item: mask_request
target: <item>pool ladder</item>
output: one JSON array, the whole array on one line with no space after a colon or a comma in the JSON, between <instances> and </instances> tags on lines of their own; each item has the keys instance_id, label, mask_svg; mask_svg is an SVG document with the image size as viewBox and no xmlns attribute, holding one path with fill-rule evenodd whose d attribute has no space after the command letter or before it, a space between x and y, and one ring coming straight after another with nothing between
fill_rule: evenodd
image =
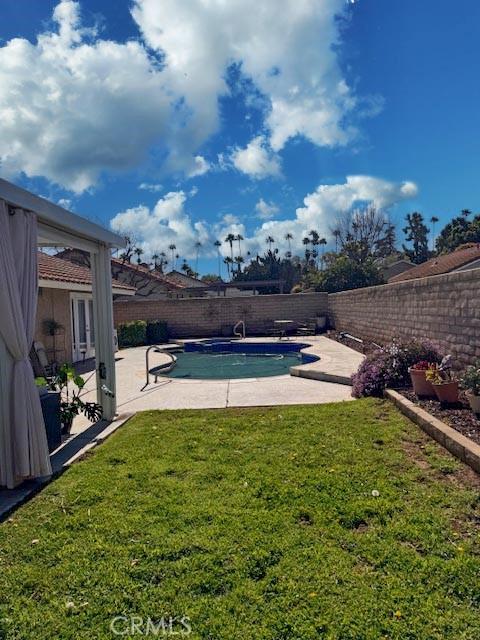
<instances>
[{"instance_id":1,"label":"pool ladder","mask_svg":"<svg viewBox=\"0 0 480 640\"><path fill-rule=\"evenodd\" d=\"M246 330L245 323L242 319L234 325L233 329L233 333L234 337L237 337L245 339L246 335ZM242 327L242 331L241 332L237 331L240 326Z\"/></svg>"},{"instance_id":2,"label":"pool ladder","mask_svg":"<svg viewBox=\"0 0 480 640\"><path fill-rule=\"evenodd\" d=\"M146 365L146 381L144 387L142 387L142 390L146 388L149 384L150 380L150 375L153 375L155 383L157 383L158 378L162 373L171 370L175 364L176 360L175 356L168 351L161 348L157 345L151 345L146 351L145 361ZM171 362L166 364L157 366L150 370L149 361L149 357L151 349L155 350L155 352L164 354L168 356L171 360Z\"/></svg>"}]
</instances>

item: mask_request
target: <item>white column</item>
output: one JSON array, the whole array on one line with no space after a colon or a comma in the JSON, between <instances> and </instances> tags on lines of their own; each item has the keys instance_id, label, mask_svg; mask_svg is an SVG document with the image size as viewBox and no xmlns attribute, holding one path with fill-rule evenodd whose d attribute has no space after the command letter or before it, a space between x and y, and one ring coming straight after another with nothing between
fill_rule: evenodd
<instances>
[{"instance_id":1,"label":"white column","mask_svg":"<svg viewBox=\"0 0 480 640\"><path fill-rule=\"evenodd\" d=\"M110 249L104 245L99 245L97 253L91 253L91 262L93 285L93 300L95 331L95 348L96 366L97 400L102 406L104 419L112 420L116 412L116 382L113 332L113 305Z\"/></svg>"}]
</instances>

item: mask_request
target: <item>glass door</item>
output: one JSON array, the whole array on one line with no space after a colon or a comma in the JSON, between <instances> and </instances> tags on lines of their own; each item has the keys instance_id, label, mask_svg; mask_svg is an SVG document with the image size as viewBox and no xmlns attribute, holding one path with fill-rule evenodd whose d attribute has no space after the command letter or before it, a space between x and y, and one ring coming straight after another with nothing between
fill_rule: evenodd
<instances>
[{"instance_id":1,"label":"glass door","mask_svg":"<svg viewBox=\"0 0 480 640\"><path fill-rule=\"evenodd\" d=\"M76 362L94 357L95 353L95 333L93 311L93 301L91 296L80 294L71 294L72 304L72 328L73 350L73 361Z\"/></svg>"}]
</instances>

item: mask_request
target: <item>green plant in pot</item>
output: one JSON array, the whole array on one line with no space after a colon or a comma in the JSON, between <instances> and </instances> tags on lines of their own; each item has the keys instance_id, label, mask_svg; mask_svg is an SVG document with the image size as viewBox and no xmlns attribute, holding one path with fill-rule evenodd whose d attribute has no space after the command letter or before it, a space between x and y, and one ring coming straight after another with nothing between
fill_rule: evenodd
<instances>
[{"instance_id":1,"label":"green plant in pot","mask_svg":"<svg viewBox=\"0 0 480 640\"><path fill-rule=\"evenodd\" d=\"M77 375L72 365L64 363L55 376L47 381L45 378L36 378L36 384L41 387L47 387L51 390L60 392L61 396L60 412L62 427L62 434L69 435L72 426L73 420L77 415L84 414L92 423L102 418L102 406L95 402L86 402L82 400L81 394L86 382L82 376Z\"/></svg>"},{"instance_id":2,"label":"green plant in pot","mask_svg":"<svg viewBox=\"0 0 480 640\"><path fill-rule=\"evenodd\" d=\"M440 365L433 365L426 371L426 380L430 381L435 391L435 393L439 401L443 404L454 404L458 402L459 396L459 385L458 380L454 379L451 371L452 359L450 355L444 357Z\"/></svg>"},{"instance_id":3,"label":"green plant in pot","mask_svg":"<svg viewBox=\"0 0 480 640\"><path fill-rule=\"evenodd\" d=\"M478 416L480 416L480 361L478 361L473 365L469 366L464 373L460 380L461 387L466 390L466 396L473 412Z\"/></svg>"}]
</instances>

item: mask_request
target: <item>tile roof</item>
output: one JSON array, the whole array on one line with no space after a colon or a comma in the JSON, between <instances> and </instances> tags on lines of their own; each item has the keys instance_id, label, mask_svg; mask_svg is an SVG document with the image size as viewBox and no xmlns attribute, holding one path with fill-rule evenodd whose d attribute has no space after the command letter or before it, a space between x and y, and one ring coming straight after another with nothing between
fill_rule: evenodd
<instances>
[{"instance_id":1,"label":"tile roof","mask_svg":"<svg viewBox=\"0 0 480 640\"><path fill-rule=\"evenodd\" d=\"M186 287L180 283L171 281L165 277L165 275L141 265L130 263L117 258L112 258L112 265L117 265L126 270L137 272L160 282L170 289L183 289Z\"/></svg>"},{"instance_id":2,"label":"tile roof","mask_svg":"<svg viewBox=\"0 0 480 640\"><path fill-rule=\"evenodd\" d=\"M92 277L91 270L86 267L77 265L69 261L42 252L38 252L38 279L84 285L92 285ZM112 284L117 289L123 289L129 291L135 291L135 287L124 284L113 279Z\"/></svg>"},{"instance_id":3,"label":"tile roof","mask_svg":"<svg viewBox=\"0 0 480 640\"><path fill-rule=\"evenodd\" d=\"M174 270L166 274L164 274L164 278L169 282L173 284L178 285L182 287L193 288L206 288L207 286L204 282L199 279Z\"/></svg>"},{"instance_id":4,"label":"tile roof","mask_svg":"<svg viewBox=\"0 0 480 640\"><path fill-rule=\"evenodd\" d=\"M394 283L414 279L444 274L466 266L472 261L480 260L480 245L476 245L460 249L448 254L435 257L415 267L390 278L387 283Z\"/></svg>"}]
</instances>

